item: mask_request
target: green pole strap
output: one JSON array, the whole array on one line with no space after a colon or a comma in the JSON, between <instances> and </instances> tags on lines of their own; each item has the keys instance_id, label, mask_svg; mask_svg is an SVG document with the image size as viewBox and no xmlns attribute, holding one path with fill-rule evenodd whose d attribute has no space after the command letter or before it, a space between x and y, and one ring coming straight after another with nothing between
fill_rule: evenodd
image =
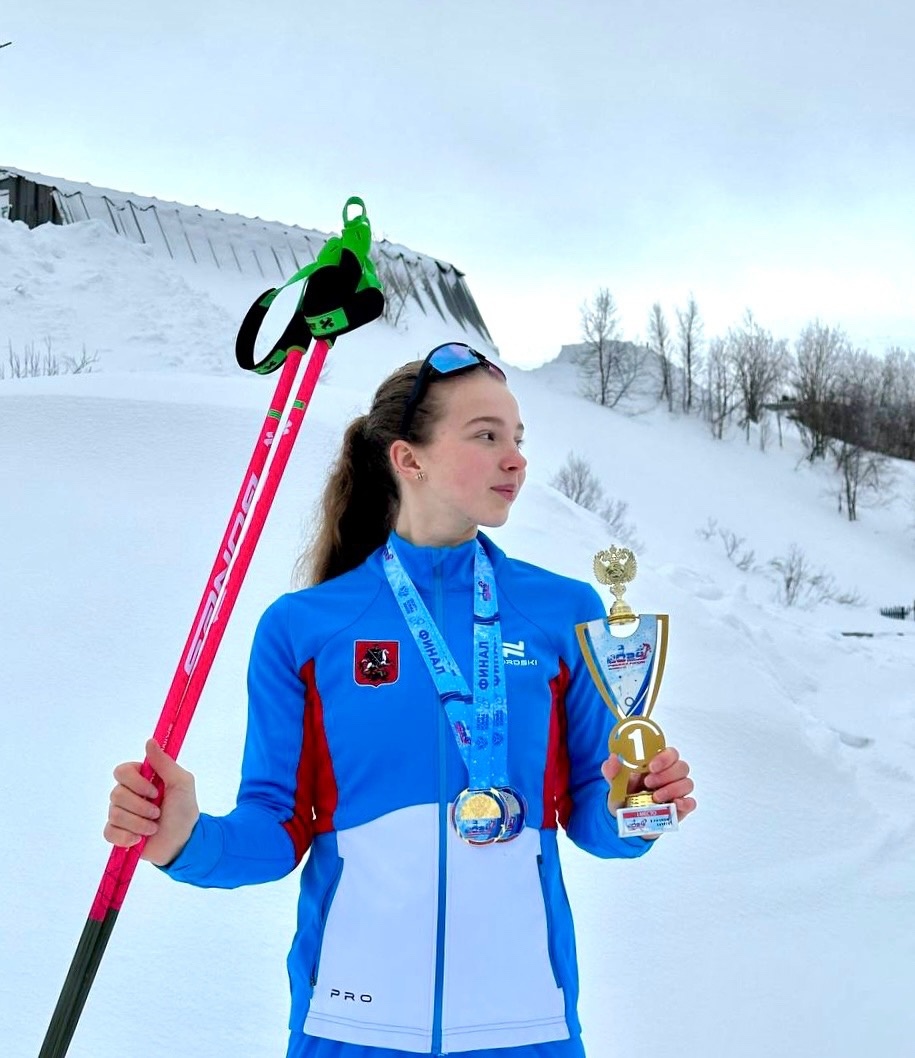
<instances>
[{"instance_id":1,"label":"green pole strap","mask_svg":"<svg viewBox=\"0 0 915 1058\"><path fill-rule=\"evenodd\" d=\"M313 264L301 270L283 286L287 286L323 267L340 265L343 251L349 251L354 255L360 266L361 276L356 289L361 290L370 287L382 289L375 267L369 256L372 243L371 227L363 199L357 196L351 196L346 202L342 211L343 221L343 228L340 236L332 236L322 248ZM356 206L361 211L352 217L348 215L350 208Z\"/></svg>"},{"instance_id":2,"label":"green pole strap","mask_svg":"<svg viewBox=\"0 0 915 1058\"><path fill-rule=\"evenodd\" d=\"M330 236L318 253L314 262L300 269L280 286L264 292L249 309L240 327L236 341L236 359L242 368L265 374L280 368L292 346L306 351L312 336L330 340L377 318L382 314L384 307L383 287L370 256L372 241L371 227L363 199L351 195L342 210L343 226L340 236ZM292 318L278 341L264 359L257 364L254 360L254 344L262 322L280 291L303 281L303 289Z\"/></svg>"}]
</instances>

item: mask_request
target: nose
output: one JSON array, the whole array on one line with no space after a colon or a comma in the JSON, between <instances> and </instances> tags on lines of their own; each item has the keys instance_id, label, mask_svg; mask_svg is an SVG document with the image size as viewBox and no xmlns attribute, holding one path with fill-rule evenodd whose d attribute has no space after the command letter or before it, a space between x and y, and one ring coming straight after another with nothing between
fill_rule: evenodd
<instances>
[{"instance_id":1,"label":"nose","mask_svg":"<svg viewBox=\"0 0 915 1058\"><path fill-rule=\"evenodd\" d=\"M521 471L525 469L528 461L517 447L513 447L503 459L502 466L506 471Z\"/></svg>"}]
</instances>

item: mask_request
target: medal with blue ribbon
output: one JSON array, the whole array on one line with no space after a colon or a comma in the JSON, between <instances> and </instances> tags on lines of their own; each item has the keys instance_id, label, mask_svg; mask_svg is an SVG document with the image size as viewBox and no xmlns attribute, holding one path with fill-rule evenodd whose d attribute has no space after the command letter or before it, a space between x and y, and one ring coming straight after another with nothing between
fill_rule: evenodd
<instances>
[{"instance_id":1,"label":"medal with blue ribbon","mask_svg":"<svg viewBox=\"0 0 915 1058\"><path fill-rule=\"evenodd\" d=\"M660 726L649 717L657 697L665 665L668 640L668 614L635 614L622 597L637 571L636 557L630 549L615 546L596 554L593 570L598 581L609 586L616 599L607 617L576 625L576 635L591 677L601 696L616 718L609 740L609 751L617 755L622 766L612 783L611 794L613 802L626 804L616 812L619 831L626 836L660 833L678 827L674 805L654 804L649 792L627 796L629 778L634 773L647 773L651 761L666 745Z\"/></svg>"},{"instance_id":2,"label":"medal with blue ribbon","mask_svg":"<svg viewBox=\"0 0 915 1058\"><path fill-rule=\"evenodd\" d=\"M525 810L522 798L508 783L508 710L500 624L494 573L488 556L478 540L474 558L474 658L473 689L468 685L442 635L396 553L392 539L388 540L382 552L384 570L394 595L435 686L458 749L467 769L469 784L452 805L452 823L459 837L470 844L484 845L511 840L523 830Z\"/></svg>"}]
</instances>

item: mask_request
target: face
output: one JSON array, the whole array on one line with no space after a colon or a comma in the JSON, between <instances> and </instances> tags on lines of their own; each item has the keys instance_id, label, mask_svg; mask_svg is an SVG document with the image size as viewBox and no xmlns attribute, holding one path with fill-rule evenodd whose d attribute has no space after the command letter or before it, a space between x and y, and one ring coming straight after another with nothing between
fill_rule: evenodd
<instances>
[{"instance_id":1,"label":"face","mask_svg":"<svg viewBox=\"0 0 915 1058\"><path fill-rule=\"evenodd\" d=\"M407 463L402 469L401 508L397 531L404 528L409 539L428 536L440 542L457 542L471 538L479 525L490 527L504 524L525 478L526 460L519 450L523 434L518 405L505 383L484 371L474 371L448 382L434 383L440 416L428 444L408 446ZM420 469L425 477L415 480Z\"/></svg>"}]
</instances>

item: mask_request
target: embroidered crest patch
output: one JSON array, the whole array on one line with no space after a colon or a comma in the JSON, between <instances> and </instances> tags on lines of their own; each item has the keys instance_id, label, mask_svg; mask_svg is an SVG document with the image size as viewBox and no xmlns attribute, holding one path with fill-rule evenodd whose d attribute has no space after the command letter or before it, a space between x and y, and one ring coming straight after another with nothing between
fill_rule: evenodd
<instances>
[{"instance_id":1,"label":"embroidered crest patch","mask_svg":"<svg viewBox=\"0 0 915 1058\"><path fill-rule=\"evenodd\" d=\"M399 677L399 641L358 640L354 645L354 677L356 684L364 686L379 686L395 683Z\"/></svg>"}]
</instances>

